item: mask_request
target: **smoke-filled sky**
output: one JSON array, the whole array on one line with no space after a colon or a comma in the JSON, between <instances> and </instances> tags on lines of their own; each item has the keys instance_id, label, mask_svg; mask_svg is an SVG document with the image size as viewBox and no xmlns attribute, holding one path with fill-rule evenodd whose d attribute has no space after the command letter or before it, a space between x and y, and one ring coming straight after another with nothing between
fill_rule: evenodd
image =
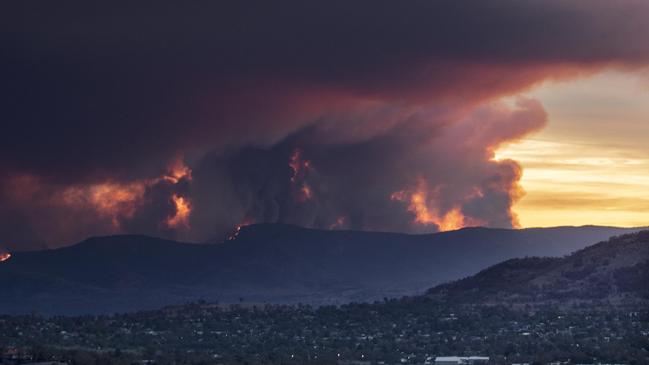
<instances>
[{"instance_id":1,"label":"smoke-filled sky","mask_svg":"<svg viewBox=\"0 0 649 365\"><path fill-rule=\"evenodd\" d=\"M649 224L649 215L632 215L646 198L630 194L626 179L615 186L618 170L633 175L637 194L649 185L648 152L639 133L647 131L647 67L649 63L649 2L644 0L536 1L285 1L95 4L91 2L17 2L0 8L1 76L0 121L0 244L9 250L67 245L92 235L139 233L200 242L219 242L241 223L281 222L319 228L427 232L473 226L508 227L594 223L626 225ZM606 170L592 156L609 161ZM637 150L625 145L638 142Z\"/></svg>"}]
</instances>

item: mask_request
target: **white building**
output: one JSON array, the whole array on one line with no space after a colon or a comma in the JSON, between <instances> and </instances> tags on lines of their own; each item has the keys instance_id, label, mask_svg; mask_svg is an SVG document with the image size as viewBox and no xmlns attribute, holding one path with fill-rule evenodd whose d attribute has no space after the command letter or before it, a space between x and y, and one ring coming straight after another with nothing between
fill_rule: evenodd
<instances>
[{"instance_id":1,"label":"white building","mask_svg":"<svg viewBox=\"0 0 649 365\"><path fill-rule=\"evenodd\" d=\"M489 361L489 357L477 356L464 357L454 356L444 356L440 357L435 357L435 365L472 365L487 364Z\"/></svg>"}]
</instances>

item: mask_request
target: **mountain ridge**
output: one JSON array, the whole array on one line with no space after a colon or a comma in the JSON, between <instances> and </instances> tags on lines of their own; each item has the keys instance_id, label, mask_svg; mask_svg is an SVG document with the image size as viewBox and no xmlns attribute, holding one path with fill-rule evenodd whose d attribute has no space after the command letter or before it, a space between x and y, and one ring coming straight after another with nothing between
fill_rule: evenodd
<instances>
[{"instance_id":1,"label":"mountain ridge","mask_svg":"<svg viewBox=\"0 0 649 365\"><path fill-rule=\"evenodd\" d=\"M149 309L201 299L225 302L245 301L283 303L340 304L352 301L367 301L422 293L434 285L468 276L509 258L538 255L561 256L613 235L633 231L629 229L595 227L516 230L473 228L427 235L352 231L323 231L286 225L264 224L243 227L235 239L221 244L190 244L138 235L95 237L67 247L41 251L17 252L8 260L0 264L0 313L22 313L34 311L50 314L100 313Z\"/></svg>"},{"instance_id":2,"label":"mountain ridge","mask_svg":"<svg viewBox=\"0 0 649 365\"><path fill-rule=\"evenodd\" d=\"M268 227L274 227L277 234L287 229L293 229L307 231L329 232L338 233L342 232L353 233L360 233L366 235L386 235L420 237L451 235L461 232L476 231L483 231L496 232L500 231L509 232L523 232L544 231L549 232L555 230L574 230L587 229L621 231L619 232L649 230L649 226L625 227L602 225L568 225L545 227L509 228L494 228L478 226L465 227L454 230L428 233L407 233L384 231L367 231L347 229L335 230L325 230L314 228L309 228L291 224L279 223L256 223L240 227L241 232L248 233L251 228L259 232L259 228ZM104 242L116 238L135 238L147 240L153 240L168 243L188 245L216 245L228 242L227 238L220 242L198 242L182 241L143 234L110 234L112 235L90 236L76 243L49 248L25 250L11 250L12 254L33 252L52 251L91 244Z\"/></svg>"}]
</instances>

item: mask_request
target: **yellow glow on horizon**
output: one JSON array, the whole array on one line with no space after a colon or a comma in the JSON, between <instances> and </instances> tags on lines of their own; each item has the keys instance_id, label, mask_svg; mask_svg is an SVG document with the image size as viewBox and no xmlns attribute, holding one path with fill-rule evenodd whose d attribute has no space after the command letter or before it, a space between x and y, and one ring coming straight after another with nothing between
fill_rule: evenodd
<instances>
[{"instance_id":1,"label":"yellow glow on horizon","mask_svg":"<svg viewBox=\"0 0 649 365\"><path fill-rule=\"evenodd\" d=\"M523 227L598 224L630 227L649 225L649 89L639 83L637 76L618 73L604 73L591 78L563 83L547 84L528 95L540 99L549 114L549 126L544 130L519 142L501 147L496 153L495 159L512 159L518 161L524 168L521 184L527 194L513 207Z\"/></svg>"}]
</instances>

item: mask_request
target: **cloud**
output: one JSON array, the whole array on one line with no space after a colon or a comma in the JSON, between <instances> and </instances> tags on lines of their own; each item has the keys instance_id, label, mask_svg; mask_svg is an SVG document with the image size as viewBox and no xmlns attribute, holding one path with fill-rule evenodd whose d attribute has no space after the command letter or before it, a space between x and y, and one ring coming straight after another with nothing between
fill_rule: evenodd
<instances>
[{"instance_id":1,"label":"cloud","mask_svg":"<svg viewBox=\"0 0 649 365\"><path fill-rule=\"evenodd\" d=\"M494 102L504 96L514 95L547 79L574 77L610 67L633 69L645 66L649 58L647 40L649 5L645 1L611 2L510 1L474 2L328 2L319 4L289 1L278 4L263 2L252 4L193 3L181 6L158 2L152 7L136 4L102 6L83 4L6 4L0 24L0 40L6 45L0 66L3 83L0 101L0 117L8 128L0 137L0 176L6 181L25 178L38 183L15 189L4 183L0 217L12 222L0 235L20 246L67 243L89 234L112 232L138 232L199 240L214 240L243 219L290 222L327 228L344 216L345 228L424 231L436 230L439 224L415 225L408 202L389 199L392 193L403 190L408 198L420 185L426 188L426 207L442 218L449 212L460 212L465 221L503 227L517 224L510 205L519 195L520 166L512 161L492 161L495 147L539 128L546 118L541 106L528 100L512 108ZM178 185L159 179L180 153L194 171L193 180ZM116 215L100 215L89 195L100 186L116 193ZM188 226L171 230L161 224L179 209L173 194L188 199L191 209ZM297 147L314 167L293 183L288 160ZM68 204L61 197L75 190L83 203Z\"/></svg>"},{"instance_id":2,"label":"cloud","mask_svg":"<svg viewBox=\"0 0 649 365\"><path fill-rule=\"evenodd\" d=\"M493 161L493 151L500 143L518 138L543 126L548 118L541 105L534 101L521 99L513 109L502 104L485 105L475 109L459 120L447 121L447 115L423 110L413 110L383 134L353 142L337 143L323 137L318 127L307 128L292 135L270 148L247 148L228 155L208 155L195 167L191 198L195 203L195 225L197 238L228 229L242 221L290 223L322 228L328 227L391 231L430 232L442 228L442 218L450 214L454 215L458 227L472 224L510 227L517 224L510 205L522 194L518 183L522 169L513 161ZM418 204L430 214L428 219L418 220L417 211L410 206L413 196L418 196ZM212 223L201 221L202 217L210 217Z\"/></svg>"}]
</instances>

